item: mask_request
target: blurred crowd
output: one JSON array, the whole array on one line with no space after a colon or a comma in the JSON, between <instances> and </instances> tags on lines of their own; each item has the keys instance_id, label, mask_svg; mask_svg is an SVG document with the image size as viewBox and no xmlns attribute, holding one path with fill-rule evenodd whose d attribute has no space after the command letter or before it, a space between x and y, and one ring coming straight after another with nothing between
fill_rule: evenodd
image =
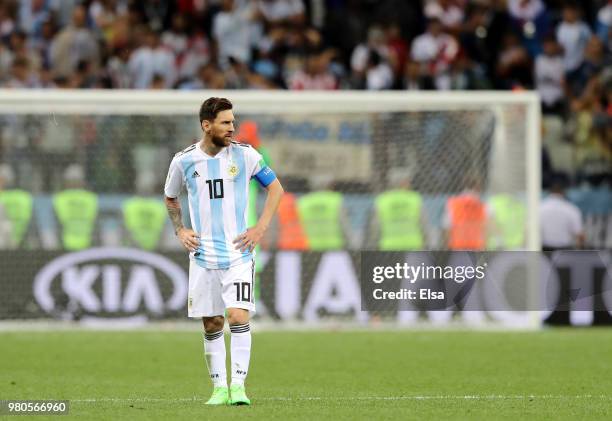
<instances>
[{"instance_id":1,"label":"blurred crowd","mask_svg":"<svg viewBox=\"0 0 612 421\"><path fill-rule=\"evenodd\" d=\"M388 0L153 0L142 2L131 0L1 0L0 6L0 81L3 86L16 88L59 87L84 88L165 88L188 89L212 88L365 89L515 89L535 87L541 92L546 111L561 111L564 106L586 107L597 93L610 92L601 88L611 77L603 70L610 65L612 3L604 0L569 2L534 0L435 0L413 1Z\"/></svg>"},{"instance_id":2,"label":"blurred crowd","mask_svg":"<svg viewBox=\"0 0 612 421\"><path fill-rule=\"evenodd\" d=\"M0 87L21 88L244 89L281 89L304 90L365 89L369 90L536 89L541 95L544 114L558 117L562 128L549 124L548 131L563 142L576 145L572 166L596 165L598 174L612 159L612 0L563 1L559 0L153 0L0 0ZM545 156L544 171L556 161Z\"/></svg>"}]
</instances>

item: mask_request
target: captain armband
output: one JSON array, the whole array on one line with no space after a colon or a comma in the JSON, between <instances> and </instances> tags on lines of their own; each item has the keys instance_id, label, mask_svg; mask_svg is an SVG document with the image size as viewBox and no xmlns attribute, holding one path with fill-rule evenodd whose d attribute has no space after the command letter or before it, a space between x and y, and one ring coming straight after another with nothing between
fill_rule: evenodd
<instances>
[{"instance_id":1,"label":"captain armband","mask_svg":"<svg viewBox=\"0 0 612 421\"><path fill-rule=\"evenodd\" d=\"M267 166L264 166L258 173L254 175L254 178L258 181L261 186L266 187L272 183L277 178L276 175L272 169Z\"/></svg>"}]
</instances>

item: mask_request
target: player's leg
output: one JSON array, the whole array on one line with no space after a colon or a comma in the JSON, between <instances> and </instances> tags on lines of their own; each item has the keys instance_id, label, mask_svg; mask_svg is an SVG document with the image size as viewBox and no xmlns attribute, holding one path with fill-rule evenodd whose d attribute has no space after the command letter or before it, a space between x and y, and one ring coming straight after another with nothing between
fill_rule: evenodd
<instances>
[{"instance_id":1,"label":"player's leg","mask_svg":"<svg viewBox=\"0 0 612 421\"><path fill-rule=\"evenodd\" d=\"M213 383L213 392L211 398L205 403L208 405L223 405L228 403L229 397L229 392L227 384L226 359L226 351L223 328L225 320L223 316L215 316L211 317L202 317L204 328L204 348L205 358L210 377Z\"/></svg>"},{"instance_id":2,"label":"player's leg","mask_svg":"<svg viewBox=\"0 0 612 421\"><path fill-rule=\"evenodd\" d=\"M230 326L231 336L231 385L244 385L248 370L250 360L251 346L251 334L249 322L249 314L248 310L237 308L228 308L228 321Z\"/></svg>"},{"instance_id":3,"label":"player's leg","mask_svg":"<svg viewBox=\"0 0 612 421\"><path fill-rule=\"evenodd\" d=\"M189 317L195 317L202 318L204 330L203 341L205 359L210 377L213 383L213 394L206 404L213 405L227 404L228 400L228 394L226 364L226 352L223 329L224 323L224 305L221 295L222 289L219 271L202 268L192 261L190 267L189 280L188 309Z\"/></svg>"},{"instance_id":4,"label":"player's leg","mask_svg":"<svg viewBox=\"0 0 612 421\"><path fill-rule=\"evenodd\" d=\"M227 313L231 334L231 374L230 397L230 404L235 405L246 404L250 404L250 401L246 395L244 385L249 368L251 349L251 334L249 322L249 311L241 308L229 308Z\"/></svg>"},{"instance_id":5,"label":"player's leg","mask_svg":"<svg viewBox=\"0 0 612 421\"><path fill-rule=\"evenodd\" d=\"M251 349L250 313L255 311L253 286L254 268L253 262L248 262L229 269L223 281L223 297L227 310L227 316L231 333L231 371L230 404L251 404L246 395L244 385L249 368Z\"/></svg>"}]
</instances>

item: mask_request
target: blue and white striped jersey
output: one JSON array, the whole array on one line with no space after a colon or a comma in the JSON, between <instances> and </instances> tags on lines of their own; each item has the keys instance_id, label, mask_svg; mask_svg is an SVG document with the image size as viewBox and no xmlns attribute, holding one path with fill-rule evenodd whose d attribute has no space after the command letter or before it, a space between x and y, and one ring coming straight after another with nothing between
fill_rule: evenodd
<instances>
[{"instance_id":1,"label":"blue and white striped jersey","mask_svg":"<svg viewBox=\"0 0 612 421\"><path fill-rule=\"evenodd\" d=\"M254 253L236 250L232 240L247 230L247 219L249 203L249 180L254 177L261 181L261 174L274 174L265 164L260 154L249 145L233 142L214 157L209 156L202 150L200 141L175 155L170 165L164 191L166 196L172 198L178 197L183 186L187 188L192 229L200 236L200 245L195 252L190 253L190 257L200 266L210 269L224 269L251 260ZM264 187L274 180L266 177Z\"/></svg>"}]
</instances>

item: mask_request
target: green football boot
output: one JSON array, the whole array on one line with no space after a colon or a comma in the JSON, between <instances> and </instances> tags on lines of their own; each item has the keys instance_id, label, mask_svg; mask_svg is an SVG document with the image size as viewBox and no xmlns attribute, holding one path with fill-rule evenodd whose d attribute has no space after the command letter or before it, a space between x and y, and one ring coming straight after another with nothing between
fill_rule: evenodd
<instances>
[{"instance_id":1,"label":"green football boot","mask_svg":"<svg viewBox=\"0 0 612 421\"><path fill-rule=\"evenodd\" d=\"M229 405L250 405L251 403L247 396L246 397L245 389L244 385L232 385L230 388L230 394Z\"/></svg>"},{"instance_id":2,"label":"green football boot","mask_svg":"<svg viewBox=\"0 0 612 421\"><path fill-rule=\"evenodd\" d=\"M208 405L225 405L229 403L228 388L226 387L214 387L213 392L210 399L204 404Z\"/></svg>"}]
</instances>

